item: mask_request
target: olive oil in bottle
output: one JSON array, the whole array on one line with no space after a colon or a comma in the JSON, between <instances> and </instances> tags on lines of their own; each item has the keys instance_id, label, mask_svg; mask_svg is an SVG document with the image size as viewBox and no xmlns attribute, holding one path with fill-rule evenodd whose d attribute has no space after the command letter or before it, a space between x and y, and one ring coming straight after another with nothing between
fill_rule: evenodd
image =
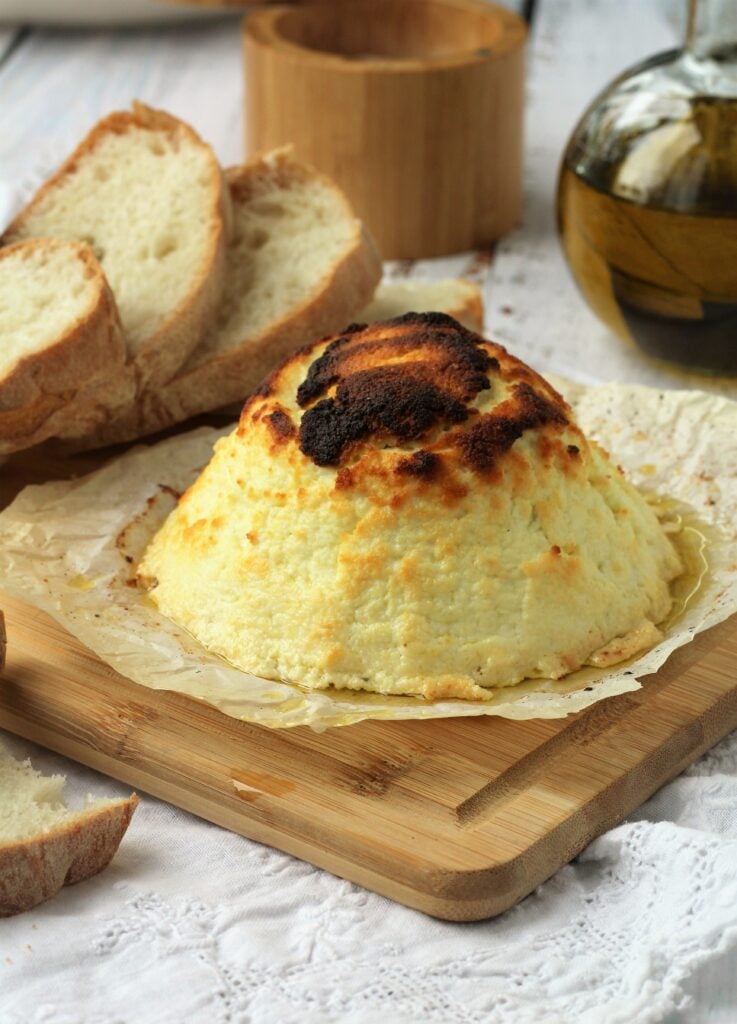
<instances>
[{"instance_id":1,"label":"olive oil in bottle","mask_svg":"<svg viewBox=\"0 0 737 1024\"><path fill-rule=\"evenodd\" d=\"M737 2L722 0L691 0L688 42L685 49L658 55L626 73L595 101L573 134L564 156L558 191L558 215L563 248L576 282L594 311L613 330L651 356L694 370L737 375Z\"/></svg>"}]
</instances>

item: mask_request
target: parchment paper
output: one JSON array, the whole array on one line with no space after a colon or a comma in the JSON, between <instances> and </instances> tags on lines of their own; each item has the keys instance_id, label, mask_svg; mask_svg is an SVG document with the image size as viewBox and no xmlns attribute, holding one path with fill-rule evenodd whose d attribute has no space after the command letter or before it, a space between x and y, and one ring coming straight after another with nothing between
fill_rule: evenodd
<instances>
[{"instance_id":1,"label":"parchment paper","mask_svg":"<svg viewBox=\"0 0 737 1024\"><path fill-rule=\"evenodd\" d=\"M639 679L657 670L672 651L737 610L737 403L696 391L667 391L611 384L588 388L555 379L554 383L567 395L585 432L601 441L644 493L664 496L690 507L704 526L708 570L697 595L666 631L664 640L641 657L608 671L584 669L560 681L533 680L491 692L488 701L437 701L346 691L309 691L277 681L261 679L231 667L161 615L134 583L134 568L147 543L185 489L208 462L214 441L226 431L202 428L149 447L136 448L100 470L80 480L26 488L0 516L0 588L49 612L67 629L123 675L144 686L181 692L210 702L228 715L275 728L304 725L319 729L372 718L405 719L490 715L519 719L563 717L604 698L640 688Z\"/></svg>"}]
</instances>

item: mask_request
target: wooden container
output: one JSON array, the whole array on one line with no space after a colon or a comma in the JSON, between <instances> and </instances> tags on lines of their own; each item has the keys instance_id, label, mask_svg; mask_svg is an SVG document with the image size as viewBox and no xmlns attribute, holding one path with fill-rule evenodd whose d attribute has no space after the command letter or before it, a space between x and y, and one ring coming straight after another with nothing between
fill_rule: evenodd
<instances>
[{"instance_id":1,"label":"wooden container","mask_svg":"<svg viewBox=\"0 0 737 1024\"><path fill-rule=\"evenodd\" d=\"M246 69L246 143L248 155L293 142L297 155L329 175L344 189L387 258L420 258L489 246L518 223L521 212L523 83L526 28L522 18L483 0L312 0L303 4L271 6L249 12L243 23Z\"/></svg>"}]
</instances>

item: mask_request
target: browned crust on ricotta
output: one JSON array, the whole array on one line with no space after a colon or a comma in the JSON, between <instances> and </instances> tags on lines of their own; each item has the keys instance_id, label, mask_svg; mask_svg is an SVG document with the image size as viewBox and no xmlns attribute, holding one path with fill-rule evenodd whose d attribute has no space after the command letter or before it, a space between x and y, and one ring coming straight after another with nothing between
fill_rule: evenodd
<instances>
[{"instance_id":1,"label":"browned crust on ricotta","mask_svg":"<svg viewBox=\"0 0 737 1024\"><path fill-rule=\"evenodd\" d=\"M450 469L463 467L477 476L493 474L499 462L527 431L539 431L540 457L559 459L564 467L573 465L579 448L560 439L562 431L577 433L566 402L549 384L504 349L469 330L444 313L410 313L385 322L368 325L353 324L334 337L300 351L266 380L243 410L242 429L248 429L248 420L266 419L275 442L298 444L301 453L319 466L336 469L336 489L344 490L369 477L393 477L395 491L402 480L419 485L441 484L446 491L451 483ZM300 366L299 384L284 388L296 362ZM492 391L485 401L482 393Z\"/></svg>"},{"instance_id":2,"label":"browned crust on ricotta","mask_svg":"<svg viewBox=\"0 0 737 1024\"><path fill-rule=\"evenodd\" d=\"M567 425L568 417L559 403L539 393L527 382L519 382L513 386L511 398L501 403L491 412L478 418L468 431L456 433L457 444L468 464L475 470L482 473L492 470L501 456L528 430L544 427L549 424Z\"/></svg>"}]
</instances>

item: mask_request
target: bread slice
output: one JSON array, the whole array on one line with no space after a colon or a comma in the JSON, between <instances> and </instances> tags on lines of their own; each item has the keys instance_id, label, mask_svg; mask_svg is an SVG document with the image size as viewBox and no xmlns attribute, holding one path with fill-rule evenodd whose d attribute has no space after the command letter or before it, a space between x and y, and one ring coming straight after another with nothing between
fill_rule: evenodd
<instances>
[{"instance_id":1,"label":"bread slice","mask_svg":"<svg viewBox=\"0 0 737 1024\"><path fill-rule=\"evenodd\" d=\"M7 244L23 238L43 236L86 241L93 247L116 297L131 363L140 384L153 386L170 378L200 341L219 304L225 277L227 236L230 214L227 189L213 152L190 127L166 113L135 103L132 111L115 112L101 120L9 226L0 242Z\"/></svg>"},{"instance_id":2,"label":"bread slice","mask_svg":"<svg viewBox=\"0 0 737 1024\"><path fill-rule=\"evenodd\" d=\"M0 917L23 912L52 897L64 886L90 878L108 865L118 848L139 800L135 794L126 799L90 800L82 811L71 811L63 804L62 795L65 779L59 775L45 777L33 769L29 761L21 762L14 759L4 748L0 747Z\"/></svg>"},{"instance_id":3,"label":"bread slice","mask_svg":"<svg viewBox=\"0 0 737 1024\"><path fill-rule=\"evenodd\" d=\"M73 242L43 239L17 243L0 251L0 453L8 453L65 433L88 432L105 418L102 410L116 409L132 400L133 381L125 372L126 349L115 301L99 264L89 246Z\"/></svg>"},{"instance_id":4,"label":"bread slice","mask_svg":"<svg viewBox=\"0 0 737 1024\"><path fill-rule=\"evenodd\" d=\"M341 191L328 179L295 159L288 147L226 172L233 207L234 231L228 250L228 269L222 301L209 334L175 376L163 388L149 388L137 399L136 406L81 446L92 447L142 436L194 416L244 399L284 357L302 345L346 326L371 297L382 274L380 255Z\"/></svg>"},{"instance_id":5,"label":"bread slice","mask_svg":"<svg viewBox=\"0 0 737 1024\"><path fill-rule=\"evenodd\" d=\"M478 285L466 279L457 278L434 281L411 279L381 283L372 300L357 316L357 321L363 323L386 320L411 312L442 312L448 314L471 330L482 334L484 327L484 315L482 294Z\"/></svg>"}]
</instances>

